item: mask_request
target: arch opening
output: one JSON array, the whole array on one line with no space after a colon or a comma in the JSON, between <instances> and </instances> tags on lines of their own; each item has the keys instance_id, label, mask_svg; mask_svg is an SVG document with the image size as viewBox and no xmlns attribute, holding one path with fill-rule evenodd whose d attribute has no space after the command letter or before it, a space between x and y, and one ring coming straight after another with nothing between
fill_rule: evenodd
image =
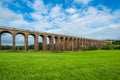
<instances>
[{"instance_id":1,"label":"arch opening","mask_svg":"<svg viewBox=\"0 0 120 80\"><path fill-rule=\"evenodd\" d=\"M38 46L39 50L43 50L43 45L42 47L43 41L43 36L38 36Z\"/></svg>"},{"instance_id":2,"label":"arch opening","mask_svg":"<svg viewBox=\"0 0 120 80\"><path fill-rule=\"evenodd\" d=\"M34 50L34 45L35 43L34 40L35 42L34 35L28 35L28 49L30 50Z\"/></svg>"},{"instance_id":3,"label":"arch opening","mask_svg":"<svg viewBox=\"0 0 120 80\"><path fill-rule=\"evenodd\" d=\"M25 48L25 36L23 34L19 33L17 35L16 33L15 40L15 44L16 48L14 49L19 50L24 50Z\"/></svg>"},{"instance_id":4,"label":"arch opening","mask_svg":"<svg viewBox=\"0 0 120 80\"><path fill-rule=\"evenodd\" d=\"M12 50L13 46L13 37L11 33L7 32L3 32L0 34L1 40L1 50Z\"/></svg>"}]
</instances>

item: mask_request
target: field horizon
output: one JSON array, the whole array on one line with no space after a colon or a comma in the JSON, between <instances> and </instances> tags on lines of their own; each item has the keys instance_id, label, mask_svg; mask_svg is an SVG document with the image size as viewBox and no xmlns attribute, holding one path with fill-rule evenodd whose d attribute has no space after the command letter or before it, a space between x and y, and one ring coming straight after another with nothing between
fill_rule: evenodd
<instances>
[{"instance_id":1,"label":"field horizon","mask_svg":"<svg viewBox=\"0 0 120 80\"><path fill-rule=\"evenodd\" d=\"M0 80L120 80L120 50L97 50L93 51L78 51L62 52L38 51L40 52L27 51L29 52L20 51L16 52L12 51L0 51Z\"/></svg>"}]
</instances>

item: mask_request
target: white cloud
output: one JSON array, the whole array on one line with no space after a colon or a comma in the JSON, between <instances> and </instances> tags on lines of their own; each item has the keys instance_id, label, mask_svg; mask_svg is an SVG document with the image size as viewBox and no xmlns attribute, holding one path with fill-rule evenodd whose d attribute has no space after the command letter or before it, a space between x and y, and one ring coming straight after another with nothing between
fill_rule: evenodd
<instances>
[{"instance_id":1,"label":"white cloud","mask_svg":"<svg viewBox=\"0 0 120 80\"><path fill-rule=\"evenodd\" d=\"M47 14L48 13L47 10L46 6L44 5L43 0L35 0L33 4L32 5L32 6L34 10L39 11L40 14Z\"/></svg>"},{"instance_id":2,"label":"white cloud","mask_svg":"<svg viewBox=\"0 0 120 80\"><path fill-rule=\"evenodd\" d=\"M86 5L92 1L93 0L74 0L75 3L79 3L85 5Z\"/></svg>"},{"instance_id":3,"label":"white cloud","mask_svg":"<svg viewBox=\"0 0 120 80\"><path fill-rule=\"evenodd\" d=\"M74 8L70 8L66 9L66 12L71 13L71 14L76 13L76 9Z\"/></svg>"},{"instance_id":4,"label":"white cloud","mask_svg":"<svg viewBox=\"0 0 120 80\"><path fill-rule=\"evenodd\" d=\"M9 26L25 26L21 28L23 28L27 27L27 29L33 29L37 31L44 32L54 33L68 35L82 37L94 38L103 39L107 39L109 38L114 39L119 37L120 31L120 10L115 11L111 13L110 14L110 9L109 9L102 5L98 5L98 7L96 7L90 6L85 9L77 9L72 7L65 9L63 9L61 5L56 5L51 8L48 8L48 5L45 5L42 0L35 0L35 2L33 3L28 2L29 6L31 6L34 10L35 11L29 14L27 14L35 20L34 22L28 22L24 20L24 16L22 14L18 14L14 12L7 8L0 6L0 13L1 11L0 19L0 23ZM83 0L83 3L82 0L78 0L79 2L81 1L81 3L87 4L92 0ZM69 15L65 13L70 13L70 15ZM6 24L7 23L9 24Z\"/></svg>"},{"instance_id":5,"label":"white cloud","mask_svg":"<svg viewBox=\"0 0 120 80\"><path fill-rule=\"evenodd\" d=\"M0 24L3 25L10 26L14 26L18 27L19 26L20 27L22 25L27 25L28 23L28 22L24 20L22 15L20 14L18 14L12 11L7 8L0 6Z\"/></svg>"},{"instance_id":6,"label":"white cloud","mask_svg":"<svg viewBox=\"0 0 120 80\"><path fill-rule=\"evenodd\" d=\"M49 14L50 18L53 18L60 17L64 16L64 13L60 10L62 10L60 5L56 5L56 6L52 8Z\"/></svg>"},{"instance_id":7,"label":"white cloud","mask_svg":"<svg viewBox=\"0 0 120 80\"><path fill-rule=\"evenodd\" d=\"M107 26L110 28L116 28L120 30L120 24L111 24Z\"/></svg>"}]
</instances>

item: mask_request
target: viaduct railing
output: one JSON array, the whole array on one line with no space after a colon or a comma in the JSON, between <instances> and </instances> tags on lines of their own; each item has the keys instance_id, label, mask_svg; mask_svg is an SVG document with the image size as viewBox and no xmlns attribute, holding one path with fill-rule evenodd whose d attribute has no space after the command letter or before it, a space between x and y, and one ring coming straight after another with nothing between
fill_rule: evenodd
<instances>
[{"instance_id":1,"label":"viaduct railing","mask_svg":"<svg viewBox=\"0 0 120 80\"><path fill-rule=\"evenodd\" d=\"M38 42L38 37L41 36L42 38L42 50L45 51L47 50L47 37L48 37L50 41L49 44L50 48L48 49L51 51L70 51L79 50L86 49L91 46L101 47L106 45L108 43L106 42L101 40L97 40L84 38L69 36L62 35L56 34L45 33L39 32L30 31L26 30L22 30L13 28L10 28L0 27L0 51L2 46L1 43L1 35L4 33L9 33L11 34L13 39L11 40L13 40L12 43L13 45L12 46L13 50L16 50L16 35L18 34L22 34L24 37L24 50L27 51L28 49L28 37L29 35L33 35L34 39L34 51L38 51L39 50L38 46L39 40Z\"/></svg>"}]
</instances>

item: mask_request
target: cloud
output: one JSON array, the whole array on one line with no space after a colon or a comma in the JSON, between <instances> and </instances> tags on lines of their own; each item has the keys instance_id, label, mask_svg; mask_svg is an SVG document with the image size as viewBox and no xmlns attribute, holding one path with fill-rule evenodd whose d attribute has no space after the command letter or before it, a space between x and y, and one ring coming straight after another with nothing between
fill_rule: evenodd
<instances>
[{"instance_id":1,"label":"cloud","mask_svg":"<svg viewBox=\"0 0 120 80\"><path fill-rule=\"evenodd\" d=\"M78 3L85 5L86 5L92 1L93 0L74 0L74 2L80 4Z\"/></svg>"},{"instance_id":2,"label":"cloud","mask_svg":"<svg viewBox=\"0 0 120 80\"><path fill-rule=\"evenodd\" d=\"M41 14L47 14L48 13L47 10L46 6L44 5L43 0L35 0L33 4L32 3L32 8L36 11L37 11Z\"/></svg>"},{"instance_id":3,"label":"cloud","mask_svg":"<svg viewBox=\"0 0 120 80\"><path fill-rule=\"evenodd\" d=\"M0 24L3 25L8 26L12 26L19 27L23 25L27 25L28 23L29 22L25 21L23 15L19 14L18 14L5 7L1 6L0 7Z\"/></svg>"},{"instance_id":4,"label":"cloud","mask_svg":"<svg viewBox=\"0 0 120 80\"><path fill-rule=\"evenodd\" d=\"M67 12L71 14L76 13L77 10L74 8L70 8L66 9L66 13Z\"/></svg>"},{"instance_id":5,"label":"cloud","mask_svg":"<svg viewBox=\"0 0 120 80\"><path fill-rule=\"evenodd\" d=\"M68 8L63 8L61 4L56 4L55 6L49 7L49 5L45 5L42 0L35 0L33 3L28 1L26 4L33 9L34 9L34 11L30 13L28 13L29 17L33 19L33 21L31 22L29 22L26 20L24 18L25 15L16 13L8 8L1 6L0 5L0 10L1 14L0 17L0 21L1 25L12 26L19 26L19 28L33 30L43 32L47 32L51 33L62 34L66 35L82 37L102 39L118 39L120 34L120 10L116 10L112 12L110 11L112 10L102 5L95 6L89 6L83 9L79 8L81 9L72 6ZM81 3L86 5L87 4L93 0L75 0L76 3Z\"/></svg>"}]
</instances>

